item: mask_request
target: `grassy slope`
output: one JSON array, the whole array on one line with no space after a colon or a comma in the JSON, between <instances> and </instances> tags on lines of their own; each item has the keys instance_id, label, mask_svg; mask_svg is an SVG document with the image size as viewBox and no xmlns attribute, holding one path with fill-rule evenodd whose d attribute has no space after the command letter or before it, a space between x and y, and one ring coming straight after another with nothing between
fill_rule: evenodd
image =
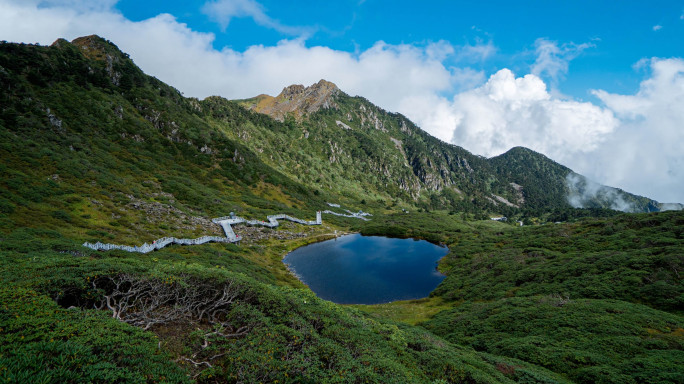
<instances>
[{"instance_id":1,"label":"grassy slope","mask_svg":"<svg viewBox=\"0 0 684 384\"><path fill-rule=\"evenodd\" d=\"M211 218L233 211L248 216L262 216L275 210L311 218L314 209L324 203L313 192L262 163L251 151L208 126L193 100L182 98L178 92L135 69L135 82L141 84L126 90L112 83L102 63L83 58L76 47L64 43L61 47L36 47L5 44L0 52L0 65L7 69L0 75L1 85L10 92L3 92L3 108L0 123L0 169L4 175L0 183L0 209L5 215L0 227L10 231L14 226L34 226L68 232L71 237L86 240L102 239L137 244L167 235L195 237L206 233L208 227L197 224L197 217ZM159 207L157 215L145 211L146 206ZM94 73L88 74L87 65L94 67Z\"/></svg>"},{"instance_id":2,"label":"grassy slope","mask_svg":"<svg viewBox=\"0 0 684 384\"><path fill-rule=\"evenodd\" d=\"M575 299L568 300L561 294L500 299L486 302L469 301L454 308L440 313L425 325L427 329L446 338L454 343L471 346L476 350L503 356L518 358L566 375L572 380L579 383L603 383L682 382L684 378L681 362L684 358L684 319L679 316L640 305L617 300Z\"/></svg>"},{"instance_id":3,"label":"grassy slope","mask_svg":"<svg viewBox=\"0 0 684 384\"><path fill-rule=\"evenodd\" d=\"M367 234L387 233L396 236L414 236L448 244L451 252L440 262L440 269L448 276L428 299L358 307L374 315L419 324L457 344L469 345L479 351L518 358L550 369L578 382L592 383L683 382L684 374L680 362L684 353L684 320L682 313L684 294L681 272L684 267L684 214L677 212L632 215L624 214L610 218L577 220L573 222L520 228L501 223L463 221L463 215L434 212L393 215L378 218L361 230Z\"/></svg>"},{"instance_id":4,"label":"grassy slope","mask_svg":"<svg viewBox=\"0 0 684 384\"><path fill-rule=\"evenodd\" d=\"M684 308L684 287L680 278L684 262L682 253L684 221L682 212L665 212L660 214L622 215L612 219L588 219L574 223L519 228L505 227L498 231L485 231L465 234L456 238L457 242L451 245L451 252L441 263L440 268L449 275L434 293L451 300L489 300L507 297L557 293L568 294L572 298L616 299L645 304L665 311Z\"/></svg>"}]
</instances>

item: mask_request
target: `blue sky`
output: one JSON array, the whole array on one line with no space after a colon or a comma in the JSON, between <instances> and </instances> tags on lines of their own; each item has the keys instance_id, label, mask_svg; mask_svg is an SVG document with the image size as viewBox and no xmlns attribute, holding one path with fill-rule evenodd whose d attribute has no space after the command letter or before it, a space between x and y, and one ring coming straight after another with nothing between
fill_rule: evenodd
<instances>
[{"instance_id":1,"label":"blue sky","mask_svg":"<svg viewBox=\"0 0 684 384\"><path fill-rule=\"evenodd\" d=\"M242 52L251 45L275 45L279 40L306 36L307 46L324 46L350 52L364 51L380 40L390 44L411 44L420 45L445 39L455 45L475 45L492 42L497 52L485 60L466 60L466 64L492 73L501 68L507 68L522 73L534 62L534 42L539 38L565 43L589 43L594 45L572 60L572 66L559 85L563 92L578 98L592 97L587 90L598 88L621 93L636 92L642 76L632 68L641 58L682 56L684 34L684 2L680 1L502 1L430 1L417 6L415 1L303 1L289 2L265 0L258 3L268 18L294 31L284 31L259 23L247 15L233 16L225 29L201 10L202 2L150 0L121 0L115 5L127 18L138 21L150 18L162 13L169 13L196 30L215 33L214 48L228 47ZM452 59L446 62L451 65L463 65L465 60Z\"/></svg>"},{"instance_id":2,"label":"blue sky","mask_svg":"<svg viewBox=\"0 0 684 384\"><path fill-rule=\"evenodd\" d=\"M431 1L427 2L356 0L330 1L214 0L187 1L137 0L0 0L0 40L48 44L60 37L70 39L95 33L114 42L145 71L193 97L222 96L230 99L245 98L264 93L274 95L289 84L310 85L323 78L336 83L345 93L363 96L387 110L402 113L432 135L486 157L495 156L517 145L534 149L596 181L667 202L684 202L684 31L684 1Z\"/></svg>"}]
</instances>

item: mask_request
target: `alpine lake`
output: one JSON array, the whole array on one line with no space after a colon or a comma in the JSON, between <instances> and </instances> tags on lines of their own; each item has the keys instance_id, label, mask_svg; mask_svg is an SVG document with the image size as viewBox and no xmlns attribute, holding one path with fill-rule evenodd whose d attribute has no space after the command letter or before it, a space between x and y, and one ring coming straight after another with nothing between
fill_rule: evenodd
<instances>
[{"instance_id":1,"label":"alpine lake","mask_svg":"<svg viewBox=\"0 0 684 384\"><path fill-rule=\"evenodd\" d=\"M352 234L298 248L285 256L283 261L291 271L319 297L340 304L376 304L423 298L436 288L445 277L437 269L437 262L449 252L448 248L422 240L391 238L379 236L363 236L359 234Z\"/></svg>"}]
</instances>

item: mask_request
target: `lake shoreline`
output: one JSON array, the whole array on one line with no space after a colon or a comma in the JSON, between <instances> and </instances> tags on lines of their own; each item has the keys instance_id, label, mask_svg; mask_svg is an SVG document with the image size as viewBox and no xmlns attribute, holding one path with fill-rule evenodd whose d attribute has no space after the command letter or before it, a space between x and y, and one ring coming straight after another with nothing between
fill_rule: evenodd
<instances>
[{"instance_id":1,"label":"lake shoreline","mask_svg":"<svg viewBox=\"0 0 684 384\"><path fill-rule=\"evenodd\" d=\"M290 266L290 265L284 262L285 257L295 250L309 245L318 243L330 240L336 239L342 236L351 235L359 233L360 232L344 232L341 234L329 234L321 234L314 236L304 238L305 243L298 246L285 252L281 257L281 262L290 275L295 278L306 287L313 292L311 289L302 279Z\"/></svg>"},{"instance_id":2,"label":"lake shoreline","mask_svg":"<svg viewBox=\"0 0 684 384\"><path fill-rule=\"evenodd\" d=\"M282 261L289 274L321 298L339 304L376 305L408 300L417 300L425 298L437 287L446 276L438 269L439 261L449 253L449 247L420 239L406 238L393 238L375 235L368 236L361 233L342 233L335 236L320 236L283 255Z\"/></svg>"}]
</instances>

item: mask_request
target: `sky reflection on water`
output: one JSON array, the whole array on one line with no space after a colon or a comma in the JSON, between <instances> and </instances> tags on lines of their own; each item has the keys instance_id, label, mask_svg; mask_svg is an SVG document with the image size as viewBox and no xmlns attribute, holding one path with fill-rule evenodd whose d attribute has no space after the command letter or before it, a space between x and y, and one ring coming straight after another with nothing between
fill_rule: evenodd
<instances>
[{"instance_id":1,"label":"sky reflection on water","mask_svg":"<svg viewBox=\"0 0 684 384\"><path fill-rule=\"evenodd\" d=\"M401 239L355 234L302 247L286 255L283 261L289 268L321 298L343 304L373 304L426 297L445 277L436 270L437 263L449 250L445 247L441 247L422 240Z\"/></svg>"}]
</instances>

